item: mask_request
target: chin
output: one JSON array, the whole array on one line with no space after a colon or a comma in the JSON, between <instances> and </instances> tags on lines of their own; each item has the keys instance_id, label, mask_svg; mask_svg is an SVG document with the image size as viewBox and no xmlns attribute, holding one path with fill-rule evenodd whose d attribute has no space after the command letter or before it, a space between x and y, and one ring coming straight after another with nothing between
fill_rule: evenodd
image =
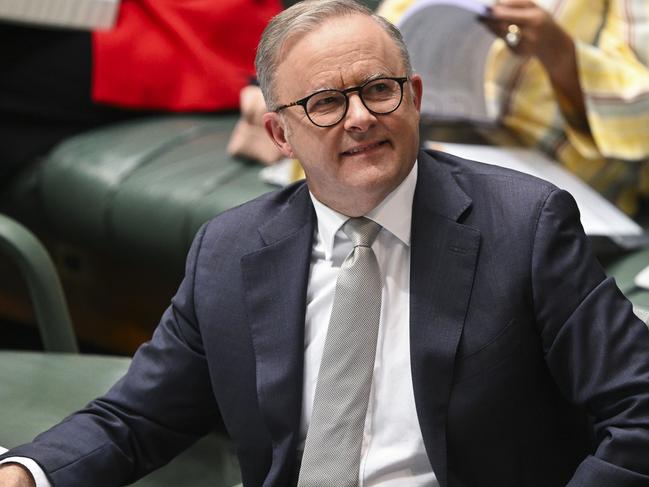
<instances>
[{"instance_id":1,"label":"chin","mask_svg":"<svg viewBox=\"0 0 649 487\"><path fill-rule=\"evenodd\" d=\"M385 177L364 178L359 180L351 181L344 185L348 193L352 193L352 197L356 198L363 201L373 201L377 204L395 188L396 188L401 181L397 181L394 177L391 178Z\"/></svg>"}]
</instances>

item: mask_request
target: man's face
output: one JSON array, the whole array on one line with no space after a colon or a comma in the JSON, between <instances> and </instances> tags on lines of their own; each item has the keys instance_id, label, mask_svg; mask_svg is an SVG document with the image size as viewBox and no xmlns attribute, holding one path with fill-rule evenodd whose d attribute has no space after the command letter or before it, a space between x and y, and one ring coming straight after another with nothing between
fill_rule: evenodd
<instances>
[{"instance_id":1,"label":"man's face","mask_svg":"<svg viewBox=\"0 0 649 487\"><path fill-rule=\"evenodd\" d=\"M348 216L360 216L378 205L409 173L417 156L419 142L418 129L422 82L416 74L403 87L404 97L397 111L384 115L374 115L365 108L356 92L349 93L349 108L342 121L331 127L324 128L314 125L307 117L301 106L289 107L278 114L266 113L264 120L267 130L285 156L298 158L303 165L309 188L316 197L328 206ZM375 77L401 77L406 75L398 49L387 33L371 18L360 14L330 19L313 31L289 41L283 52L283 57L276 74L276 96L279 104L287 104L323 89L343 89L360 85Z\"/></svg>"}]
</instances>

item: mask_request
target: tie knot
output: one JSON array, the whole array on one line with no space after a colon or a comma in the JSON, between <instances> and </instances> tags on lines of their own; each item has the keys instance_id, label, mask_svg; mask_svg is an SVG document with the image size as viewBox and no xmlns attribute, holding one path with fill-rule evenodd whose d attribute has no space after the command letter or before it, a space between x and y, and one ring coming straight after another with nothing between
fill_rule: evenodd
<instances>
[{"instance_id":1,"label":"tie knot","mask_svg":"<svg viewBox=\"0 0 649 487\"><path fill-rule=\"evenodd\" d=\"M351 218L346 221L342 228L343 232L351 239L355 247L358 246L364 246L371 247L372 244L381 228L381 226L375 222L365 217L359 217L357 218Z\"/></svg>"}]
</instances>

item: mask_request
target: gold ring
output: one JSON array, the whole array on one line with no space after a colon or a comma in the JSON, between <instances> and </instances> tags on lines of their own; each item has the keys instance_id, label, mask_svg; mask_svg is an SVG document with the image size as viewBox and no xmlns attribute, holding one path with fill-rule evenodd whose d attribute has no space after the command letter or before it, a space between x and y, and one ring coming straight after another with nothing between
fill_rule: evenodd
<instances>
[{"instance_id":1,"label":"gold ring","mask_svg":"<svg viewBox=\"0 0 649 487\"><path fill-rule=\"evenodd\" d=\"M521 30L518 25L514 24L509 24L507 27L507 32L504 38L507 45L511 48L517 47L520 43L522 35Z\"/></svg>"}]
</instances>

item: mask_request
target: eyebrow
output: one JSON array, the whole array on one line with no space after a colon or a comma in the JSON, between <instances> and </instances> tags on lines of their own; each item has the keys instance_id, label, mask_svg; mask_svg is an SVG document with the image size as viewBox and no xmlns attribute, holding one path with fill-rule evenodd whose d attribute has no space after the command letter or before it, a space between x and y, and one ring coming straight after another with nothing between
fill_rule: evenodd
<instances>
[{"instance_id":1,"label":"eyebrow","mask_svg":"<svg viewBox=\"0 0 649 487\"><path fill-rule=\"evenodd\" d=\"M376 72L369 75L362 79L359 83L353 86L361 86L367 83L376 79L394 76L383 71L379 71L381 72ZM323 86L323 87L312 90L308 92L307 96L323 91L332 90L343 91L351 86L347 86L340 88L336 88L329 86Z\"/></svg>"},{"instance_id":2,"label":"eyebrow","mask_svg":"<svg viewBox=\"0 0 649 487\"><path fill-rule=\"evenodd\" d=\"M361 85L376 79L393 76L393 75L385 73L386 72L377 72L365 78L365 79L361 84Z\"/></svg>"}]
</instances>

